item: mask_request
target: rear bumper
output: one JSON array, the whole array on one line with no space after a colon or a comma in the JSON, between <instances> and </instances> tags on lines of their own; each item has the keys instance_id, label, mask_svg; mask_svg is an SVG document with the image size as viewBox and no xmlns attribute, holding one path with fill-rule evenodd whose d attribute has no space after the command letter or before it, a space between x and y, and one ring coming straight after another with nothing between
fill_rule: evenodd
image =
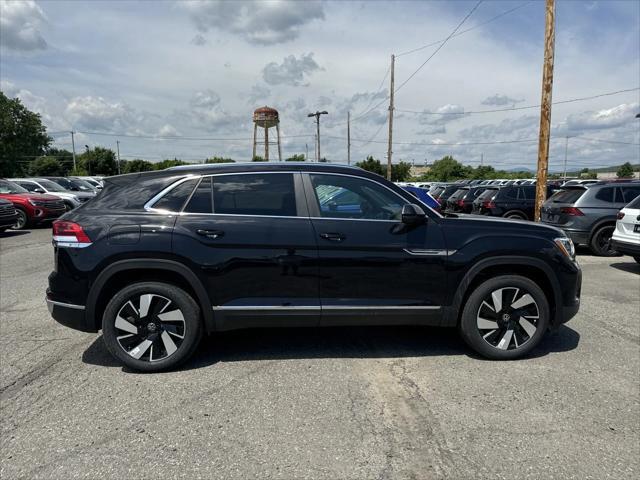
<instances>
[{"instance_id":1,"label":"rear bumper","mask_svg":"<svg viewBox=\"0 0 640 480\"><path fill-rule=\"evenodd\" d=\"M65 303L53 300L47 296L46 301L48 309L53 319L65 326L77 330L85 332L97 332L97 330L89 327L86 321L85 306Z\"/></svg>"},{"instance_id":2,"label":"rear bumper","mask_svg":"<svg viewBox=\"0 0 640 480\"><path fill-rule=\"evenodd\" d=\"M555 226L562 229L566 234L572 240L574 244L588 245L590 238L590 232L586 231L566 229L562 228L562 226L551 224L553 223L546 223L549 225Z\"/></svg>"},{"instance_id":3,"label":"rear bumper","mask_svg":"<svg viewBox=\"0 0 640 480\"><path fill-rule=\"evenodd\" d=\"M614 249L620 253L634 257L640 257L640 245L632 244L633 243L622 242L618 240L612 239L611 244Z\"/></svg>"}]
</instances>

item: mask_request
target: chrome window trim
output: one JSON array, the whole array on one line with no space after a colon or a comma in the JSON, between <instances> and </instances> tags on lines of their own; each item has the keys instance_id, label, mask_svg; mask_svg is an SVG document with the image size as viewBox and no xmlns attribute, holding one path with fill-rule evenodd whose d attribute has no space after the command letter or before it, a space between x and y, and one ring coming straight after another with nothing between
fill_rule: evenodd
<instances>
[{"instance_id":1,"label":"chrome window trim","mask_svg":"<svg viewBox=\"0 0 640 480\"><path fill-rule=\"evenodd\" d=\"M364 305L360 306L354 305L333 305L311 306L256 306L252 305L242 306L237 306L212 306L213 311L267 311L290 310L371 310L440 310L442 306L413 306L401 305L397 306L387 305Z\"/></svg>"}]
</instances>

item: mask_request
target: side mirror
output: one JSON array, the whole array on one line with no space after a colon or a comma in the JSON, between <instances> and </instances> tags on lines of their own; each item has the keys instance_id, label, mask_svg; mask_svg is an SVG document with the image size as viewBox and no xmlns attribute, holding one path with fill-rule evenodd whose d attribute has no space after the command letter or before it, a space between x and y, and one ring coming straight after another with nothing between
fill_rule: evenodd
<instances>
[{"instance_id":1,"label":"side mirror","mask_svg":"<svg viewBox=\"0 0 640 480\"><path fill-rule=\"evenodd\" d=\"M420 206L413 204L406 204L402 207L401 216L401 220L403 224L410 225L416 225L423 224L426 218L426 214Z\"/></svg>"},{"instance_id":2,"label":"side mirror","mask_svg":"<svg viewBox=\"0 0 640 480\"><path fill-rule=\"evenodd\" d=\"M35 193L39 193L43 194L46 192L41 188L36 188L33 190Z\"/></svg>"}]
</instances>

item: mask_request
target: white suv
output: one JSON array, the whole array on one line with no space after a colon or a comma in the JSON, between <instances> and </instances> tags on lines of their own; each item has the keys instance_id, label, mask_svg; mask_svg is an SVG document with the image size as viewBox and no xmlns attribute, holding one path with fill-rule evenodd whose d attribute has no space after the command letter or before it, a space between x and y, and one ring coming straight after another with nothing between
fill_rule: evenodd
<instances>
[{"instance_id":1,"label":"white suv","mask_svg":"<svg viewBox=\"0 0 640 480\"><path fill-rule=\"evenodd\" d=\"M616 228L612 236L612 247L619 252L633 257L640 264L640 196L638 196L618 213L617 217Z\"/></svg>"},{"instance_id":2,"label":"white suv","mask_svg":"<svg viewBox=\"0 0 640 480\"><path fill-rule=\"evenodd\" d=\"M81 205L95 196L92 194L81 192L73 192L65 189L58 184L47 179L39 178L17 178L10 180L33 193L44 193L54 195L62 199L64 202L66 210L68 211Z\"/></svg>"}]
</instances>

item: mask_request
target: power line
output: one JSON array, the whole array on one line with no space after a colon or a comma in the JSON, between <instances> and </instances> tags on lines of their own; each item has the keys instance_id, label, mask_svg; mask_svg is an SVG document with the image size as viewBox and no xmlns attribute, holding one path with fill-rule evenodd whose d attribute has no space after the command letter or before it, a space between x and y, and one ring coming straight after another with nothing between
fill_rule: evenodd
<instances>
[{"instance_id":1,"label":"power line","mask_svg":"<svg viewBox=\"0 0 640 480\"><path fill-rule=\"evenodd\" d=\"M593 137L586 137L583 136L579 137L571 137L571 139L583 140L588 141L593 141L603 143L617 144L626 145L640 146L640 143L627 142L610 140L591 138Z\"/></svg>"},{"instance_id":2,"label":"power line","mask_svg":"<svg viewBox=\"0 0 640 480\"><path fill-rule=\"evenodd\" d=\"M199 137L179 136L144 135L108 132L96 132L75 130L75 133L80 133L88 135L106 136L115 137L133 138L156 139L184 140L193 141L252 141L252 138L247 137L231 138L226 137L224 138ZM281 138L291 138L312 137L312 134L301 134L299 135L295 135L281 136Z\"/></svg>"},{"instance_id":3,"label":"power line","mask_svg":"<svg viewBox=\"0 0 640 480\"><path fill-rule=\"evenodd\" d=\"M474 30L494 21L515 11L522 8L532 2L528 1L521 4L498 15L476 25L460 32L452 36L452 38L462 35L470 31ZM446 39L442 39L423 46L410 50L397 54L396 57L400 57L406 55L425 49L429 47L437 45L445 41Z\"/></svg>"},{"instance_id":4,"label":"power line","mask_svg":"<svg viewBox=\"0 0 640 480\"><path fill-rule=\"evenodd\" d=\"M522 110L536 108L540 108L540 104L535 105L531 105L501 109L480 110L474 111L452 112L442 112L442 113L427 111L416 111L412 110L396 109L398 112L422 115L459 115L493 113L498 112ZM640 86L635 88L633 88L604 93L591 96L570 99L558 101L551 103L554 105L570 103L589 100L609 96L640 90Z\"/></svg>"},{"instance_id":5,"label":"power line","mask_svg":"<svg viewBox=\"0 0 640 480\"><path fill-rule=\"evenodd\" d=\"M450 34L427 59L402 83L394 90L397 92L405 85L438 53L446 44L449 40L475 11L483 2L485 0L479 0L476 4L459 23L455 28Z\"/></svg>"}]
</instances>

